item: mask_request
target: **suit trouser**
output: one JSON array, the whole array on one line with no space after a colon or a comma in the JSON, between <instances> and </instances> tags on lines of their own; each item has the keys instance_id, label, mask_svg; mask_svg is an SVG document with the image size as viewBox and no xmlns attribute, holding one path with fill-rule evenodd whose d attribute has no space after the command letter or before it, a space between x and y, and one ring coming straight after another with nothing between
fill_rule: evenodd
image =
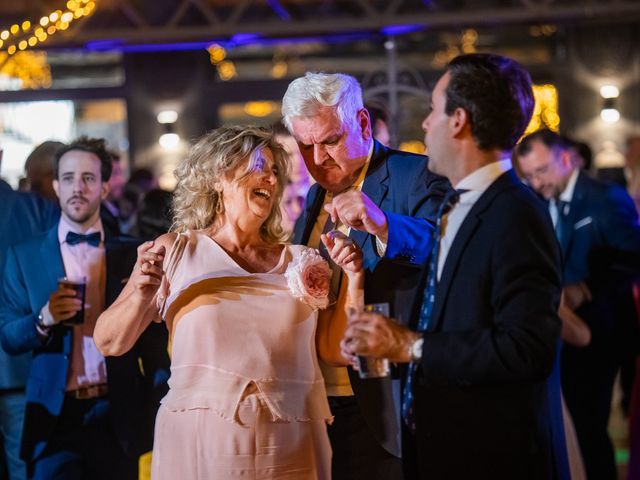
<instances>
[{"instance_id":1,"label":"suit trouser","mask_svg":"<svg viewBox=\"0 0 640 480\"><path fill-rule=\"evenodd\" d=\"M572 348L564 346L566 350L563 354L563 390L567 406L572 416L587 474L588 480L614 480L617 476L613 446L607 430L611 407L612 391L615 378L618 369L616 365L608 363L603 355L599 356L603 360L598 364L584 359L580 352L576 352Z\"/></svg>"},{"instance_id":2,"label":"suit trouser","mask_svg":"<svg viewBox=\"0 0 640 480\"><path fill-rule=\"evenodd\" d=\"M138 480L138 459L127 456L123 450L111 424L109 402L106 397L80 400L67 396L53 434L49 439L46 447L42 454L28 465L29 478L36 480Z\"/></svg>"},{"instance_id":3,"label":"suit trouser","mask_svg":"<svg viewBox=\"0 0 640 480\"><path fill-rule=\"evenodd\" d=\"M18 389L0 390L0 426L4 455L3 462L10 480L22 480L26 479L26 466L20 457L20 449L25 406L25 397L23 388ZM4 478L1 472L0 478Z\"/></svg>"},{"instance_id":4,"label":"suit trouser","mask_svg":"<svg viewBox=\"0 0 640 480\"><path fill-rule=\"evenodd\" d=\"M363 416L354 395L347 397L329 397L329 403L334 419L333 424L327 428L333 452L332 467L332 480L389 480L402 478L402 463L400 458L396 457L385 450L374 437Z\"/></svg>"}]
</instances>

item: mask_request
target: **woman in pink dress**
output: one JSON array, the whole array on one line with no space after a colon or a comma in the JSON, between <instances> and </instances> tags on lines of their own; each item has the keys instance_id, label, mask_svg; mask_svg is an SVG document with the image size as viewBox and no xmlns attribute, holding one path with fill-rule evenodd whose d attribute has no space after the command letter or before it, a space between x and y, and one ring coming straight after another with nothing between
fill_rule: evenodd
<instances>
[{"instance_id":1,"label":"woman in pink dress","mask_svg":"<svg viewBox=\"0 0 640 480\"><path fill-rule=\"evenodd\" d=\"M279 206L286 175L285 155L268 130L250 127L225 127L213 131L201 139L176 171L178 183L174 197L174 225L171 232L140 246L137 265L117 301L99 318L93 338L104 355L118 355L127 351L151 321L164 321L170 333L172 361L170 390L158 411L152 465L152 479L281 479L302 480L329 479L331 452L325 427L331 418L315 346L317 311L328 304L330 268L314 249L284 244ZM346 237L331 242L330 254L352 279L349 289L353 298L361 285L361 255Z\"/></svg>"}]
</instances>

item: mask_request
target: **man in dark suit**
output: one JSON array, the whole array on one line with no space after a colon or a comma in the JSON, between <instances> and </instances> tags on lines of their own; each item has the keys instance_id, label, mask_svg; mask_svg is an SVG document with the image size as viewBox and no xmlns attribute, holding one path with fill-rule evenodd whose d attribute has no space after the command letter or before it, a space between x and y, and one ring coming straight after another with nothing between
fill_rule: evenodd
<instances>
[{"instance_id":1,"label":"man in dark suit","mask_svg":"<svg viewBox=\"0 0 640 480\"><path fill-rule=\"evenodd\" d=\"M409 329L377 314L361 313L352 317L342 344L346 354L371 355L409 364L403 396L405 479L554 479L549 410L560 405L549 396L547 378L553 365L561 325L556 313L560 296L560 254L544 205L517 178L511 168L510 152L529 121L534 103L529 74L513 60L492 54L463 55L452 60L432 92L431 111L423 123L432 171L447 177L458 191L444 202L431 249L426 238L420 261L431 260L420 311ZM386 256L393 259L402 251L403 235L390 228Z\"/></svg>"},{"instance_id":2,"label":"man in dark suit","mask_svg":"<svg viewBox=\"0 0 640 480\"><path fill-rule=\"evenodd\" d=\"M633 202L623 188L594 180L579 169L572 160L570 146L558 135L546 129L527 136L518 147L518 163L523 176L530 185L549 202L549 209L562 250L564 261L564 294L568 304L588 325L591 331L592 342L584 349L565 344L562 353L562 385L567 405L574 421L588 476L595 479L616 479L616 471L613 448L607 430L614 381L622 363L628 359L634 360L638 350L637 322L631 286L633 278L640 273L640 227Z\"/></svg>"},{"instance_id":3,"label":"man in dark suit","mask_svg":"<svg viewBox=\"0 0 640 480\"><path fill-rule=\"evenodd\" d=\"M99 215L100 202L107 194L111 163L103 141L82 138L57 153L54 186L62 212L59 222L47 232L9 248L0 307L0 338L3 348L12 355L32 352L33 358L26 386L26 407L22 441L21 456L27 463L29 476L36 479L61 478L137 479L138 456L151 449L153 422L160 397L165 393L169 365L166 330L147 330L132 351L121 357L104 359L91 339L95 322L100 313L116 298L135 262L137 241L113 237L102 225ZM75 289L58 285L58 279L62 277L85 277L86 295L84 301L75 297ZM70 325L66 322L78 313L83 312L84 323Z\"/></svg>"},{"instance_id":4,"label":"man in dark suit","mask_svg":"<svg viewBox=\"0 0 640 480\"><path fill-rule=\"evenodd\" d=\"M444 194L450 187L447 181L429 171L427 157L389 149L373 139L368 111L363 107L361 89L356 79L347 75L308 73L290 84L283 100L284 123L297 141L309 172L317 182L308 193L305 209L296 226L294 242L316 247L320 245L320 234L332 228L340 229L351 237L364 251L365 285L364 294L366 303L387 303L396 318L407 320L410 316L413 296L422 270L413 260L418 254L414 248L424 237L429 237L433 227L426 219L433 221L439 204ZM336 420L328 429L333 451L332 475L334 479L382 479L399 478L401 474L399 412L400 389L399 380L387 378L362 380L351 368L335 368L322 364L331 408ZM380 258L379 253L384 251L387 233L392 228L403 232L403 263L394 264ZM337 306L319 319L319 330L328 321L346 321L341 301L346 281L340 285ZM339 355L338 336L334 342ZM328 342L319 341L319 350ZM332 225L332 216L340 223Z\"/></svg>"},{"instance_id":5,"label":"man in dark suit","mask_svg":"<svg viewBox=\"0 0 640 480\"><path fill-rule=\"evenodd\" d=\"M20 442L24 412L25 398L24 391L32 355L27 353L17 356L10 356L5 351L0 349L0 432L4 454L0 460L2 470L7 470L10 479L20 480L26 478L26 470L24 462L20 458ZM6 254L11 245L48 229L56 222L59 216L59 210L56 205L34 194L13 191L10 187L4 188L0 185L0 233L0 289L1 291Z\"/></svg>"}]
</instances>

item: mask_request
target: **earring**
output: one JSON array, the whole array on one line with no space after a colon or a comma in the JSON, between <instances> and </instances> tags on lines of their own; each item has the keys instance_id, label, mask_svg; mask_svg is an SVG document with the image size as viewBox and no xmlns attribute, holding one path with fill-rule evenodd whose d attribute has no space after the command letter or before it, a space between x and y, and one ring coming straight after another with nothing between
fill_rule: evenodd
<instances>
[{"instance_id":1,"label":"earring","mask_svg":"<svg viewBox=\"0 0 640 480\"><path fill-rule=\"evenodd\" d=\"M215 208L215 212L218 216L224 212L224 208L222 196L222 191L218 192L218 197L217 202Z\"/></svg>"}]
</instances>

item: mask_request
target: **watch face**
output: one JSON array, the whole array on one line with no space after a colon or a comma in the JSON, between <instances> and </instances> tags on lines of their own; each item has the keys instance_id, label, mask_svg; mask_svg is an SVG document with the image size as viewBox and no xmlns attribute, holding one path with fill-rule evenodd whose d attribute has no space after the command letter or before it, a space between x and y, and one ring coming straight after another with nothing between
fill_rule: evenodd
<instances>
[{"instance_id":1,"label":"watch face","mask_svg":"<svg viewBox=\"0 0 640 480\"><path fill-rule=\"evenodd\" d=\"M424 341L423 338L419 338L413 342L411 349L411 352L412 360L420 360L422 356L423 344Z\"/></svg>"}]
</instances>

